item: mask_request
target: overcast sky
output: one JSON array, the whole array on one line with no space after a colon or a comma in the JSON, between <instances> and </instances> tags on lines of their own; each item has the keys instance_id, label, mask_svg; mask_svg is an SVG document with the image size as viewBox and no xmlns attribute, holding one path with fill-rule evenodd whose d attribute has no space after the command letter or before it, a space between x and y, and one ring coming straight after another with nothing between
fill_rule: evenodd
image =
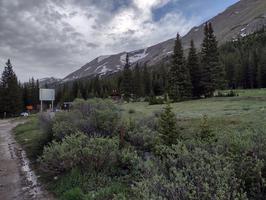
<instances>
[{"instance_id":1,"label":"overcast sky","mask_svg":"<svg viewBox=\"0 0 266 200\"><path fill-rule=\"evenodd\" d=\"M107 55L141 48L158 43L171 38L178 32L182 35L186 33L194 26L198 25L214 16L239 0L0 0L0 71L2 72L7 59L10 58L18 77L22 81L28 80L31 77L40 78L53 76L54 77L62 78L100 55Z\"/></svg>"}]
</instances>

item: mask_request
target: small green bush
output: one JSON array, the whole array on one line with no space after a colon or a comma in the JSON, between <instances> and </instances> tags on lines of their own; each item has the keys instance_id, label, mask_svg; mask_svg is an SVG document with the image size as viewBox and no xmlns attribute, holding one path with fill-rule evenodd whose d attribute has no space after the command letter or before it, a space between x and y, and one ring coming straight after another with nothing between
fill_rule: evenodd
<instances>
[{"instance_id":1,"label":"small green bush","mask_svg":"<svg viewBox=\"0 0 266 200\"><path fill-rule=\"evenodd\" d=\"M149 105L157 105L164 104L165 103L165 99L161 97L151 96L149 99Z\"/></svg>"},{"instance_id":2,"label":"small green bush","mask_svg":"<svg viewBox=\"0 0 266 200\"><path fill-rule=\"evenodd\" d=\"M159 159L151 162L151 164L147 166L145 174L146 174L142 181L137 183L135 190L139 199L166 199L173 200L178 199L182 200L195 199L215 199L219 200L236 199L247 199L246 195L241 187L242 182L239 181L234 171L234 163L227 157L213 153L212 154L203 149L197 148L190 150L180 142L178 145L174 145L170 148L166 146L162 149L161 155L165 155Z\"/></svg>"},{"instance_id":3,"label":"small green bush","mask_svg":"<svg viewBox=\"0 0 266 200\"><path fill-rule=\"evenodd\" d=\"M82 113L84 119L85 118L86 119L88 132L85 133L91 134L93 132L101 136L109 136L115 133L121 121L121 113L120 109L116 106L114 102L110 100L96 99L91 99L86 101L84 100L78 100L74 102L73 109L78 111Z\"/></svg>"},{"instance_id":4,"label":"small green bush","mask_svg":"<svg viewBox=\"0 0 266 200\"><path fill-rule=\"evenodd\" d=\"M226 92L218 91L218 93L214 96L217 97L232 97L239 96L239 94L232 90L228 91L230 92Z\"/></svg>"},{"instance_id":5,"label":"small green bush","mask_svg":"<svg viewBox=\"0 0 266 200\"><path fill-rule=\"evenodd\" d=\"M40 159L41 169L49 176L53 176L68 172L72 169L77 167L81 168L85 168L88 170L101 171L112 170L117 160L118 141L114 139L102 138L89 138L83 134L79 133L70 136L66 136L61 142L55 142L55 141L45 148L43 154Z\"/></svg>"},{"instance_id":6,"label":"small green bush","mask_svg":"<svg viewBox=\"0 0 266 200\"><path fill-rule=\"evenodd\" d=\"M85 196L80 188L77 187L72 189L68 191L67 191L62 195L61 200L86 200L85 197Z\"/></svg>"},{"instance_id":7,"label":"small green bush","mask_svg":"<svg viewBox=\"0 0 266 200\"><path fill-rule=\"evenodd\" d=\"M141 150L148 151L150 151L153 147L155 143L156 137L157 135L155 131L153 131L147 127L145 126L139 126L141 127L136 127L136 128L128 132L126 139L130 144Z\"/></svg>"},{"instance_id":8,"label":"small green bush","mask_svg":"<svg viewBox=\"0 0 266 200\"><path fill-rule=\"evenodd\" d=\"M55 139L60 140L61 140L67 136L68 136L77 132L78 132L77 126L76 128L75 125L72 124L66 121L60 121L62 122L56 121L53 126L53 130L52 128L53 134Z\"/></svg>"},{"instance_id":9,"label":"small green bush","mask_svg":"<svg viewBox=\"0 0 266 200\"><path fill-rule=\"evenodd\" d=\"M129 114L134 114L136 111L133 109L129 109L128 113L129 111Z\"/></svg>"},{"instance_id":10,"label":"small green bush","mask_svg":"<svg viewBox=\"0 0 266 200\"><path fill-rule=\"evenodd\" d=\"M199 137L202 141L206 141L209 142L213 140L215 135L214 134L209 124L208 117L207 115L203 115L200 126L200 130Z\"/></svg>"}]
</instances>

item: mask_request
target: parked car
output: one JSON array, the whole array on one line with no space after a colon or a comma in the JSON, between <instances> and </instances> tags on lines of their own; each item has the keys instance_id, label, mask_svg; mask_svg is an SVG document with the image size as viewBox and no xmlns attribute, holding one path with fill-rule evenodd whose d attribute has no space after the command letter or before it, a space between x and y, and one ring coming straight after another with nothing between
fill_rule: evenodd
<instances>
[{"instance_id":1,"label":"parked car","mask_svg":"<svg viewBox=\"0 0 266 200\"><path fill-rule=\"evenodd\" d=\"M29 115L29 113L25 112L23 112L19 115L23 117L28 117Z\"/></svg>"}]
</instances>

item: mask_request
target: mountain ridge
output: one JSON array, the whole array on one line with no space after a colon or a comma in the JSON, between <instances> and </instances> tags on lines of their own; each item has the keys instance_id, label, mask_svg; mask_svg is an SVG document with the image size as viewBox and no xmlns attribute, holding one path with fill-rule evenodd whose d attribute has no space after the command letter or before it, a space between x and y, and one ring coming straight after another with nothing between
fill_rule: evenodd
<instances>
[{"instance_id":1,"label":"mountain ridge","mask_svg":"<svg viewBox=\"0 0 266 200\"><path fill-rule=\"evenodd\" d=\"M266 25L266 0L241 0L228 8L211 19L206 22L212 22L218 42L221 44L227 41L234 40L239 37L243 37L252 33ZM89 78L97 76L106 76L120 71L123 69L125 62L126 52L122 52L117 54L105 56L99 56L72 73L62 79L62 82L72 81L83 78ZM145 63L149 66L155 65L173 53L174 40L173 38L146 48L129 52L130 61L133 65L137 62L141 63ZM186 51L189 47L191 39L193 39L196 47L200 48L203 38L203 31L205 22L200 25L192 28L182 39L183 46Z\"/></svg>"}]
</instances>

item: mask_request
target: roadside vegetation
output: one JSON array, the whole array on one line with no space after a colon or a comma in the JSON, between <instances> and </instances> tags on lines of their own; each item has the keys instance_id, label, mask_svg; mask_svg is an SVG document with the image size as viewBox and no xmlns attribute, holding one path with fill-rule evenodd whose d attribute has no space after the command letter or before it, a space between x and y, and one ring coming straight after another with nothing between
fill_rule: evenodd
<instances>
[{"instance_id":1,"label":"roadside vegetation","mask_svg":"<svg viewBox=\"0 0 266 200\"><path fill-rule=\"evenodd\" d=\"M58 113L52 118L43 114L16 128L16 138L25 147L28 154L36 162L41 175L59 199L69 200L80 199L84 200L93 199L97 200L108 199L178 199L182 200L193 199L215 199L219 200L236 199L262 200L266 198L266 187L265 183L266 173L266 128L264 119L266 119L266 90L255 90L235 91L238 95L234 97L218 97L161 105L149 105L145 102L129 103L116 103L110 100L94 99L86 100L76 100L71 111Z\"/></svg>"}]
</instances>

